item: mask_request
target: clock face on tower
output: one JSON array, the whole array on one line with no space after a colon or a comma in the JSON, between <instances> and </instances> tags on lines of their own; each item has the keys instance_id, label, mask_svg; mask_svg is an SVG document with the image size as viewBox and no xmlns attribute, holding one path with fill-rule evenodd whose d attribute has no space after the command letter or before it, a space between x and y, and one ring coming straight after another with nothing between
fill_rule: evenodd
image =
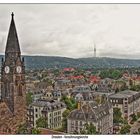
<instances>
[{"instance_id":1,"label":"clock face on tower","mask_svg":"<svg viewBox=\"0 0 140 140\"><path fill-rule=\"evenodd\" d=\"M9 73L10 69L9 66L5 66L5 70L4 68L5 72L5 73Z\"/></svg>"},{"instance_id":2,"label":"clock face on tower","mask_svg":"<svg viewBox=\"0 0 140 140\"><path fill-rule=\"evenodd\" d=\"M21 66L17 66L16 69L17 73L21 73L21 69L22 71Z\"/></svg>"}]
</instances>

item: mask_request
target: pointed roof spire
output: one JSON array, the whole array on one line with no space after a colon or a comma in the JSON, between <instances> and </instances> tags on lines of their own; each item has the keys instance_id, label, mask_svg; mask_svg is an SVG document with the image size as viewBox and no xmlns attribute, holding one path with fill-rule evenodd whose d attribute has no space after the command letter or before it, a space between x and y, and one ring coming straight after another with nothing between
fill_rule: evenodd
<instances>
[{"instance_id":1,"label":"pointed roof spire","mask_svg":"<svg viewBox=\"0 0 140 140\"><path fill-rule=\"evenodd\" d=\"M12 19L14 17L14 13L12 11L12 15L11 13Z\"/></svg>"},{"instance_id":2,"label":"pointed roof spire","mask_svg":"<svg viewBox=\"0 0 140 140\"><path fill-rule=\"evenodd\" d=\"M20 48L18 38L15 24L14 19L14 14L13 11L11 15L12 19L11 17L11 22L8 35L6 47L5 53L14 52L20 52Z\"/></svg>"}]
</instances>

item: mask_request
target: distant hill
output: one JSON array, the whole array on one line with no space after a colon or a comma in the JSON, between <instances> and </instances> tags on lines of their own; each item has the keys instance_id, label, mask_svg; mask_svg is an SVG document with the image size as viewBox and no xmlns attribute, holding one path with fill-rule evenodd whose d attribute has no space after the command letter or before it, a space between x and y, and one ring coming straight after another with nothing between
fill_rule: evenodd
<instances>
[{"instance_id":1,"label":"distant hill","mask_svg":"<svg viewBox=\"0 0 140 140\"><path fill-rule=\"evenodd\" d=\"M73 67L80 67L89 68L93 67L98 68L109 68L113 67L115 68L120 67L118 68L129 67L140 67L140 60L124 59L106 58L105 57L101 58L82 58L76 59L64 57L46 56L24 56L25 58L26 69L36 69L51 68L58 67L56 68ZM0 59L4 56L0 55ZM0 67L1 65L1 60L0 62Z\"/></svg>"}]
</instances>

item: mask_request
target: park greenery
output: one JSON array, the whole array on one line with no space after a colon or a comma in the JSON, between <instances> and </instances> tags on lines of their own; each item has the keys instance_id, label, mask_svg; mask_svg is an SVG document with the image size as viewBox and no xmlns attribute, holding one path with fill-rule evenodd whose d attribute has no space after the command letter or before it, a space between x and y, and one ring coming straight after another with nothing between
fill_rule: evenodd
<instances>
[{"instance_id":1,"label":"park greenery","mask_svg":"<svg viewBox=\"0 0 140 140\"><path fill-rule=\"evenodd\" d=\"M100 76L103 80L105 78L118 79L122 76L122 72L118 70L114 69L107 69L109 70L104 70L100 72Z\"/></svg>"}]
</instances>

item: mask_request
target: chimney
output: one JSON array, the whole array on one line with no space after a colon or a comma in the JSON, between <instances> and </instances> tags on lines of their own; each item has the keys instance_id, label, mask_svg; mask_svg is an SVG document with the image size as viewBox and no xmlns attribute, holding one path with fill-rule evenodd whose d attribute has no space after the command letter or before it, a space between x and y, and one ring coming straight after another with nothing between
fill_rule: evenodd
<instances>
[{"instance_id":1,"label":"chimney","mask_svg":"<svg viewBox=\"0 0 140 140\"><path fill-rule=\"evenodd\" d=\"M78 101L77 109L80 110L81 108L81 101Z\"/></svg>"}]
</instances>

